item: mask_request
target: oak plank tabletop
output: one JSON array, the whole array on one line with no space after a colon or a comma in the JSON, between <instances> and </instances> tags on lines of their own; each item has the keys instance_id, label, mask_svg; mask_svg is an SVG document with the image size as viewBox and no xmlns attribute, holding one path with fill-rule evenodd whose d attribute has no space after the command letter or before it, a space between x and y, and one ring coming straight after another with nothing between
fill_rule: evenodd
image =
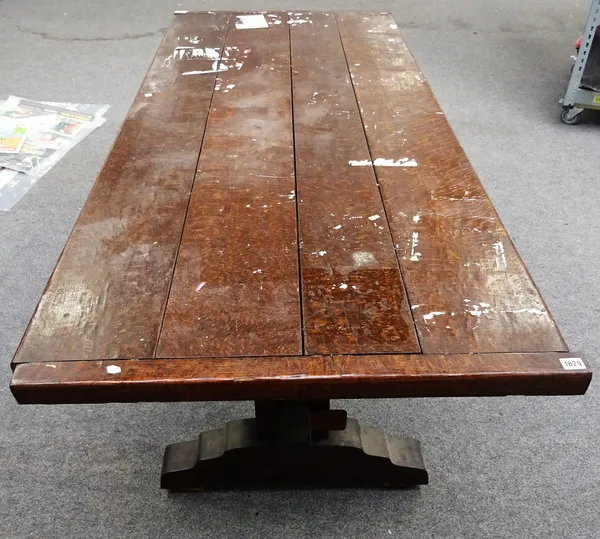
<instances>
[{"instance_id":1,"label":"oak plank tabletop","mask_svg":"<svg viewBox=\"0 0 600 539\"><path fill-rule=\"evenodd\" d=\"M20 403L48 403L201 400L304 399L585 393L592 374L579 355L571 352L390 14L359 12L214 12L177 14L168 30L102 170L77 221L14 358L11 389Z\"/></svg>"},{"instance_id":2,"label":"oak plank tabletop","mask_svg":"<svg viewBox=\"0 0 600 539\"><path fill-rule=\"evenodd\" d=\"M302 294L307 353L336 354L351 353L420 352L419 346L381 197L373 167L354 167L347 164L353 160L370 160L370 154L334 14L311 14L311 24L290 25L294 108L294 122L299 220L299 230L301 241Z\"/></svg>"},{"instance_id":3,"label":"oak plank tabletop","mask_svg":"<svg viewBox=\"0 0 600 539\"><path fill-rule=\"evenodd\" d=\"M214 60L202 56L184 55L185 49L177 49L187 42L220 55L227 29L228 15L195 14L188 17L176 17L168 30L100 174L78 219L28 328L14 361L73 360L152 357L156 347L181 238L181 234L216 79L215 73L200 77L184 76L187 71L210 71Z\"/></svg>"},{"instance_id":4,"label":"oak plank tabletop","mask_svg":"<svg viewBox=\"0 0 600 539\"><path fill-rule=\"evenodd\" d=\"M235 17L231 16L225 40L225 50L220 66L229 68L220 72L213 98L204 142L201 152L157 355L164 358L175 357L289 355L302 354L299 293L292 116L290 77L289 28L283 24L267 29L237 29ZM190 77L203 80L204 73Z\"/></svg>"}]
</instances>

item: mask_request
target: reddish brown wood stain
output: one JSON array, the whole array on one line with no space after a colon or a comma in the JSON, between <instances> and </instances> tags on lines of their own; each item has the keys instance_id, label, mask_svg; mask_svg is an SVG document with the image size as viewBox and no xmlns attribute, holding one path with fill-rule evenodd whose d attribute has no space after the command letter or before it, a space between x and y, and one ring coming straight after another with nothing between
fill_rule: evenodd
<instances>
[{"instance_id":1,"label":"reddish brown wood stain","mask_svg":"<svg viewBox=\"0 0 600 539\"><path fill-rule=\"evenodd\" d=\"M298 282L293 142L291 103L289 37L286 15L279 24L266 29L238 30L232 17L225 45L227 70L220 73L219 90L215 91L206 134L159 346L158 357L179 357L302 354ZM200 282L207 283L196 292Z\"/></svg>"},{"instance_id":2,"label":"reddish brown wood stain","mask_svg":"<svg viewBox=\"0 0 600 539\"><path fill-rule=\"evenodd\" d=\"M365 398L400 397L534 395L573 394L585 393L591 377L590 370L565 371L558 358L573 356L565 353L538 353L532 354L399 355L270 357L258 358L224 358L66 362L18 365L11 388L20 402L33 403L227 400Z\"/></svg>"},{"instance_id":3,"label":"reddish brown wood stain","mask_svg":"<svg viewBox=\"0 0 600 539\"><path fill-rule=\"evenodd\" d=\"M291 25L291 40L294 100L294 116L300 238L302 243L301 258L304 319L307 353L337 354L342 353L394 352L416 352L420 351L375 176L371 167L347 167L350 159L369 159L369 152L334 16L326 14L306 14L313 24Z\"/></svg>"},{"instance_id":4,"label":"reddish brown wood stain","mask_svg":"<svg viewBox=\"0 0 600 539\"><path fill-rule=\"evenodd\" d=\"M15 362L37 361L51 358L58 360L94 359L100 357L129 358L151 356L155 348L183 227L185 212L193 179L216 75L212 73L202 77L184 76L187 71L210 70L214 60L197 57L181 59L175 48L181 46L221 51L229 14L198 14L174 19L129 112L111 152L91 192L44 293L16 356Z\"/></svg>"},{"instance_id":5,"label":"reddish brown wood stain","mask_svg":"<svg viewBox=\"0 0 600 539\"><path fill-rule=\"evenodd\" d=\"M567 350L566 346L553 320L476 175L440 109L428 85L401 37L391 15L352 13L338 16L339 26L373 159L387 159L417 166L375 167L399 253L415 321L424 353L450 353Z\"/></svg>"},{"instance_id":6,"label":"reddish brown wood stain","mask_svg":"<svg viewBox=\"0 0 600 539\"><path fill-rule=\"evenodd\" d=\"M320 14L267 13L268 28L237 29L235 14L179 14L171 26L72 233L14 359L13 394L22 403L267 399L304 399L584 393L591 379L590 370L564 370L559 358L571 357L551 316L485 192L389 15L368 13Z\"/></svg>"}]
</instances>

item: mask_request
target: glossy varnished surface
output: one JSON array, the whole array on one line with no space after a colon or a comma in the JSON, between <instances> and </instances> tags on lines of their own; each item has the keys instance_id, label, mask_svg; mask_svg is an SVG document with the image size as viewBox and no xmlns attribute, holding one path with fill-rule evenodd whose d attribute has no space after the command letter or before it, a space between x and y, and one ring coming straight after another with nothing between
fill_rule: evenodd
<instances>
[{"instance_id":1,"label":"glossy varnished surface","mask_svg":"<svg viewBox=\"0 0 600 539\"><path fill-rule=\"evenodd\" d=\"M14 359L13 393L23 403L390 397L584 393L592 377L589 369L565 370L558 359L572 356L484 190L389 15L374 13L316 14L265 13L267 27L242 30L234 13L176 15L77 223Z\"/></svg>"},{"instance_id":2,"label":"glossy varnished surface","mask_svg":"<svg viewBox=\"0 0 600 539\"><path fill-rule=\"evenodd\" d=\"M419 346L394 251L385 213L372 167L347 167L350 159L369 160L369 152L334 15L296 13L297 19L309 19L311 23L291 25L296 171L297 182L304 321L307 354L319 353L326 354L384 352L420 352Z\"/></svg>"},{"instance_id":3,"label":"glossy varnished surface","mask_svg":"<svg viewBox=\"0 0 600 539\"><path fill-rule=\"evenodd\" d=\"M213 60L177 51L175 47L191 47L204 52L207 47L219 54L225 35L228 14L196 14L185 18L175 18L165 37L108 158L83 209L14 360L24 362L51 358L58 360L149 357L154 353L182 231L189 196L215 80L214 73L200 79L183 75L190 70L210 70Z\"/></svg>"},{"instance_id":4,"label":"glossy varnished surface","mask_svg":"<svg viewBox=\"0 0 600 539\"><path fill-rule=\"evenodd\" d=\"M19 402L28 403L230 400L271 399L304 399L460 396L544 395L564 395L585 393L591 377L590 370L564 370L558 359L573 356L567 353L536 353L532 354L399 355L274 357L256 358L232 358L63 362L19 365L15 372L12 389Z\"/></svg>"},{"instance_id":5,"label":"glossy varnished surface","mask_svg":"<svg viewBox=\"0 0 600 539\"><path fill-rule=\"evenodd\" d=\"M386 159L415 166L375 166L398 251L415 320L424 353L450 353L567 350L563 339L468 160L448 124L428 85L401 37L391 16L387 14L351 13L337 16L373 159Z\"/></svg>"},{"instance_id":6,"label":"glossy varnished surface","mask_svg":"<svg viewBox=\"0 0 600 539\"><path fill-rule=\"evenodd\" d=\"M228 69L221 72L214 96L205 138L158 350L158 357L179 357L302 354L298 283L298 268L290 75L289 34L286 14L271 19L269 28L242 30L236 28L236 18L232 17L225 44Z\"/></svg>"}]
</instances>

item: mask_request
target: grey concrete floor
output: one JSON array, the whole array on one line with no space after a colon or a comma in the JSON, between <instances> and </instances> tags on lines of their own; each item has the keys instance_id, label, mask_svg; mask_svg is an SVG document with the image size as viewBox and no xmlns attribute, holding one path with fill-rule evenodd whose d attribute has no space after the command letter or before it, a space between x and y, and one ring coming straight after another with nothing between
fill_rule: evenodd
<instances>
[{"instance_id":1,"label":"grey concrete floor","mask_svg":"<svg viewBox=\"0 0 600 539\"><path fill-rule=\"evenodd\" d=\"M64 243L175 9L360 9L391 10L572 349L582 352L592 368L597 364L600 292L598 183L600 124L596 117L574 128L560 124L558 100L566 88L574 41L580 34L589 5L581 0L430 0L318 2L202 1L52 0L0 0L0 95L11 93L42 100L110 103L109 122L70 153L10 212L0 217L0 538L52 538L282 538L498 538L591 539L600 537L600 446L597 383L584 397L349 401L342 403L354 417L397 434L413 435L422 441L432 484L410 491L347 490L230 492L172 495L159 491L158 482L163 446L252 411L246 403L19 407L9 394L9 362Z\"/></svg>"}]
</instances>

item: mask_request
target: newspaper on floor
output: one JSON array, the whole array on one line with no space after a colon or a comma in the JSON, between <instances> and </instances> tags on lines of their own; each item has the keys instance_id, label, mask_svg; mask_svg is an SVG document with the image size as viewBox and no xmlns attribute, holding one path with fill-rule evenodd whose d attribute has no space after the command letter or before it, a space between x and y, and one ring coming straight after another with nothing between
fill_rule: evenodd
<instances>
[{"instance_id":1,"label":"newspaper on floor","mask_svg":"<svg viewBox=\"0 0 600 539\"><path fill-rule=\"evenodd\" d=\"M36 182L38 178L16 171L4 168L0 168L0 211L8 211L27 193Z\"/></svg>"},{"instance_id":2,"label":"newspaper on floor","mask_svg":"<svg viewBox=\"0 0 600 539\"><path fill-rule=\"evenodd\" d=\"M24 144L28 132L30 128L30 123L26 120L9 118L5 118L0 121L0 154L14 154L20 152Z\"/></svg>"},{"instance_id":3,"label":"newspaper on floor","mask_svg":"<svg viewBox=\"0 0 600 539\"><path fill-rule=\"evenodd\" d=\"M91 110L89 105L85 107L78 105L67 107L61 104L40 102L10 96L0 110L0 126L13 122L17 119L23 122L27 122L29 126L24 142L18 151L9 155L0 155L0 166L35 176L40 176L45 173L74 146L99 126L106 122L102 116L106 107L98 106ZM87 107L88 111L82 109Z\"/></svg>"},{"instance_id":4,"label":"newspaper on floor","mask_svg":"<svg viewBox=\"0 0 600 539\"><path fill-rule=\"evenodd\" d=\"M73 147L106 121L104 115L108 109L108 105L44 102L29 100L11 95L0 107L0 135L5 132L10 135L9 128L17 123L25 128L19 132L23 139L17 142L14 137L7 136L5 144L7 149L19 147L14 151L0 152L0 210L7 211L47 172Z\"/></svg>"}]
</instances>

